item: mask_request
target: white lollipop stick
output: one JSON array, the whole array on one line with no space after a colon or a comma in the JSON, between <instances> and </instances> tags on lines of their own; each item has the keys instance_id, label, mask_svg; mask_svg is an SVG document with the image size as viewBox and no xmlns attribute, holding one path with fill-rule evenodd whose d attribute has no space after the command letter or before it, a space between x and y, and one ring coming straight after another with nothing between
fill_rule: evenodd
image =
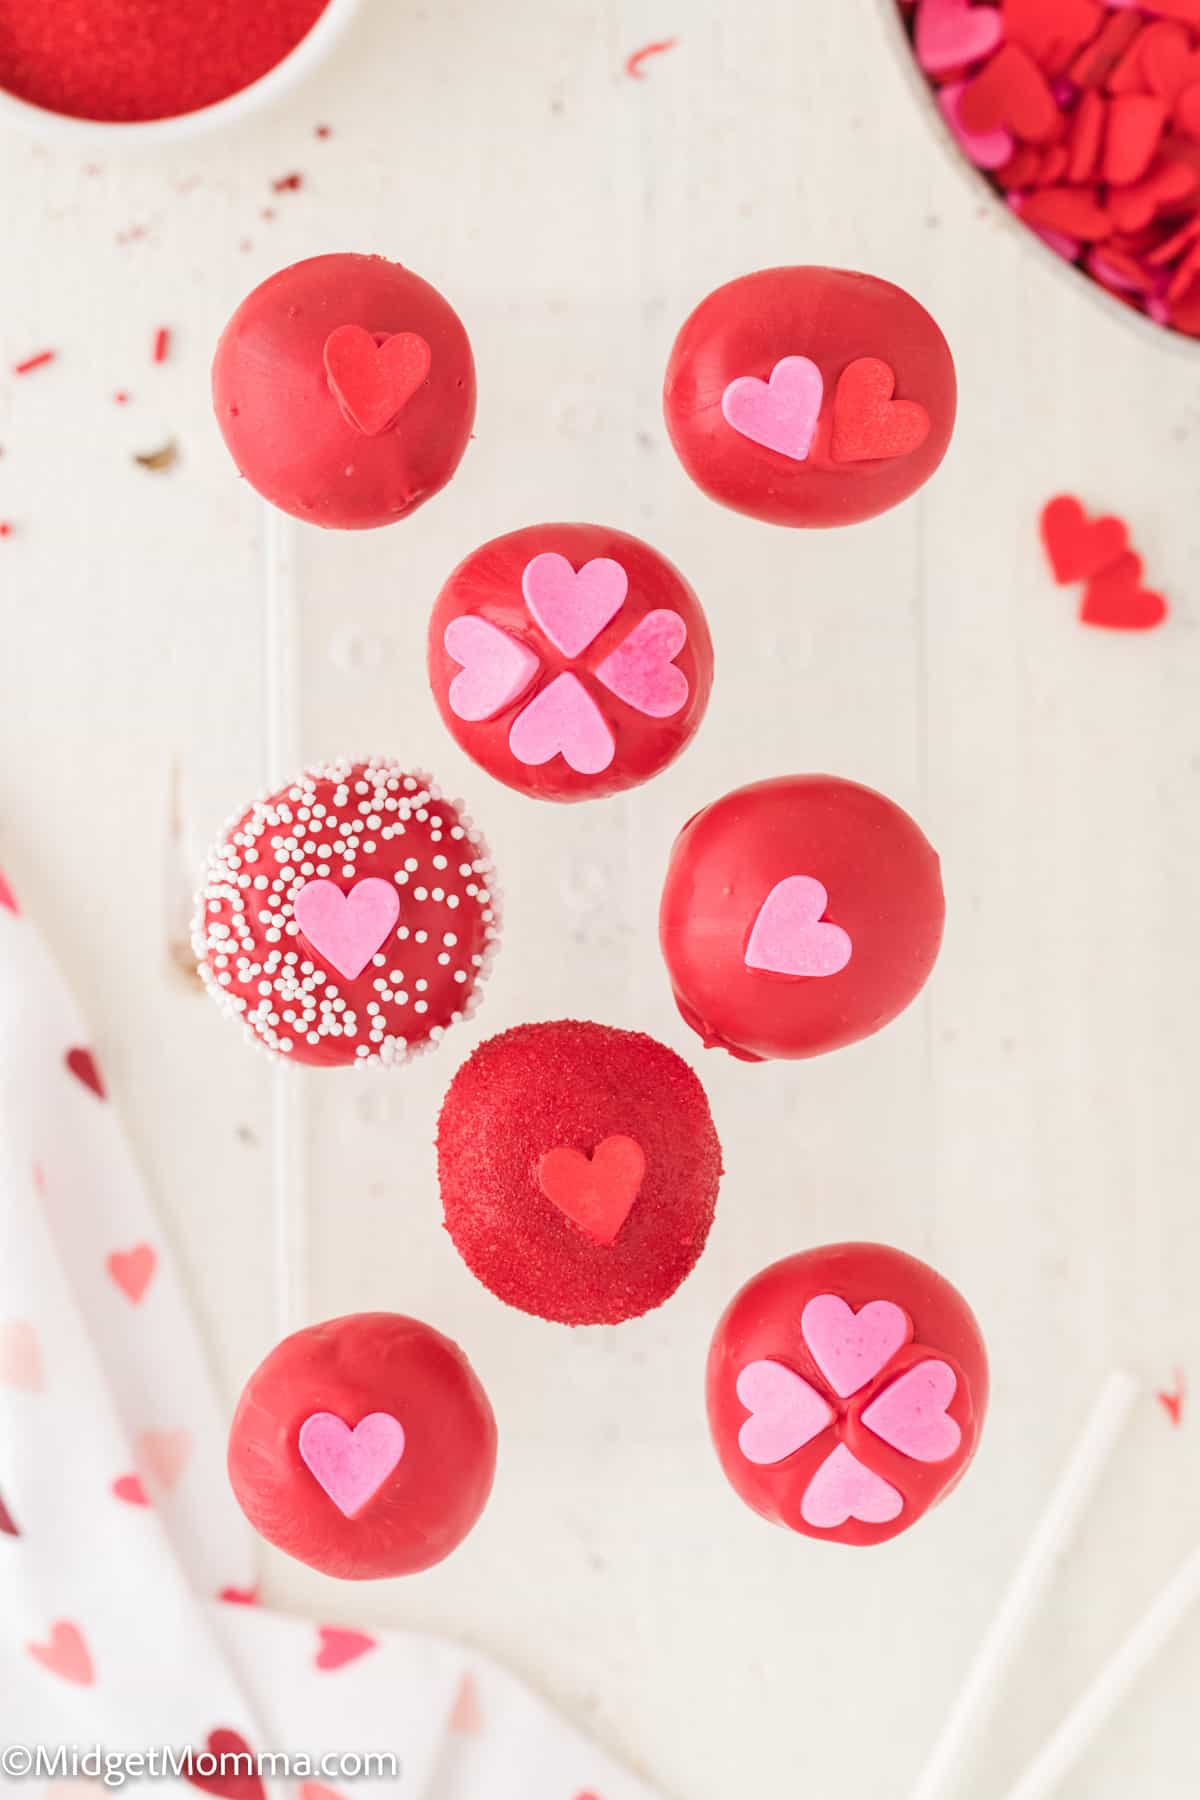
<instances>
[{"instance_id":1,"label":"white lollipop stick","mask_svg":"<svg viewBox=\"0 0 1200 1800\"><path fill-rule=\"evenodd\" d=\"M276 789L295 774L299 765L295 711L296 583L297 536L293 519L264 502L264 547L263 682L265 758L268 788ZM297 1071L281 1056L275 1056L271 1092L271 1184L278 1326L284 1336L303 1322L307 1240L300 1111L297 1102Z\"/></svg>"},{"instance_id":2,"label":"white lollipop stick","mask_svg":"<svg viewBox=\"0 0 1200 1800\"><path fill-rule=\"evenodd\" d=\"M1196 1548L1173 1577L1008 1794L1005 1800L1041 1800L1053 1793L1151 1660L1157 1655L1191 1607L1200 1601L1200 1548Z\"/></svg>"},{"instance_id":3,"label":"white lollipop stick","mask_svg":"<svg viewBox=\"0 0 1200 1800\"><path fill-rule=\"evenodd\" d=\"M945 1721L942 1732L913 1789L911 1800L941 1800L950 1793L964 1756L1018 1650L1029 1623L1073 1537L1081 1515L1109 1459L1138 1392L1137 1384L1123 1370L1111 1373L1096 1402L1082 1436L1054 1490Z\"/></svg>"}]
</instances>

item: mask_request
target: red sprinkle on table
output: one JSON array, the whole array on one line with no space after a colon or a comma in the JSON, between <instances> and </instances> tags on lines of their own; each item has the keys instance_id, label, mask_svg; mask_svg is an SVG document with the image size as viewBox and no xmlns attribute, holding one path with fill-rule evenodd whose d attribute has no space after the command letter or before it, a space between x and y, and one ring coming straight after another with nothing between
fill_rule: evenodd
<instances>
[{"instance_id":1,"label":"red sprinkle on table","mask_svg":"<svg viewBox=\"0 0 1200 1800\"><path fill-rule=\"evenodd\" d=\"M1177 1427L1181 1425L1185 1393L1182 1371L1176 1370L1174 1374L1174 1390L1159 1390L1156 1394L1156 1399L1166 1413L1173 1425Z\"/></svg>"},{"instance_id":2,"label":"red sprinkle on table","mask_svg":"<svg viewBox=\"0 0 1200 1800\"><path fill-rule=\"evenodd\" d=\"M171 339L169 328L161 327L156 331L153 343L153 360L155 364L161 364L165 362L169 352Z\"/></svg>"},{"instance_id":3,"label":"red sprinkle on table","mask_svg":"<svg viewBox=\"0 0 1200 1800\"><path fill-rule=\"evenodd\" d=\"M1114 515L1090 517L1076 497L1062 493L1045 504L1040 515L1040 534L1053 579L1060 585L1083 583L1078 614L1081 623L1112 630L1136 631L1154 628L1165 620L1169 608L1164 596L1141 586L1142 560L1130 546L1127 522Z\"/></svg>"},{"instance_id":4,"label":"red sprinkle on table","mask_svg":"<svg viewBox=\"0 0 1200 1800\"><path fill-rule=\"evenodd\" d=\"M22 376L48 364L55 360L57 352L50 350L43 350L28 357L14 366L13 371L15 375Z\"/></svg>"},{"instance_id":5,"label":"red sprinkle on table","mask_svg":"<svg viewBox=\"0 0 1200 1800\"><path fill-rule=\"evenodd\" d=\"M672 37L647 43L629 55L625 64L625 72L632 78L641 80L645 78L643 63L648 59L677 47L678 39Z\"/></svg>"},{"instance_id":6,"label":"red sprinkle on table","mask_svg":"<svg viewBox=\"0 0 1200 1800\"><path fill-rule=\"evenodd\" d=\"M220 101L260 79L285 58L308 33L327 7L328 0L51 0L0 0L0 86L27 102L58 113L112 122L136 122L184 114Z\"/></svg>"},{"instance_id":7,"label":"red sprinkle on table","mask_svg":"<svg viewBox=\"0 0 1200 1800\"><path fill-rule=\"evenodd\" d=\"M989 177L1024 224L1116 299L1170 329L1200 337L1200 4L1195 0L997 0L900 0L917 56L965 155Z\"/></svg>"},{"instance_id":8,"label":"red sprinkle on table","mask_svg":"<svg viewBox=\"0 0 1200 1800\"><path fill-rule=\"evenodd\" d=\"M273 191L277 193L289 191L299 191L303 185L304 176L298 172L292 172L273 180L271 184Z\"/></svg>"},{"instance_id":9,"label":"red sprinkle on table","mask_svg":"<svg viewBox=\"0 0 1200 1800\"><path fill-rule=\"evenodd\" d=\"M12 535L14 527L9 521L0 521L0 539L6 538Z\"/></svg>"}]
</instances>

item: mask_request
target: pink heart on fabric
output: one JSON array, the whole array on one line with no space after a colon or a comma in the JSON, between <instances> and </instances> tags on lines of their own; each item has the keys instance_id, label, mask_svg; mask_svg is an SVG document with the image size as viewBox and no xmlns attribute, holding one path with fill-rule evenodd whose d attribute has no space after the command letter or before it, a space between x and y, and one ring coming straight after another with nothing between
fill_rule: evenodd
<instances>
[{"instance_id":1,"label":"pink heart on fabric","mask_svg":"<svg viewBox=\"0 0 1200 1800\"><path fill-rule=\"evenodd\" d=\"M817 365L805 356L791 355L776 363L767 382L752 375L737 377L726 386L720 406L727 423L741 435L794 461L806 461L815 435L823 398L823 378Z\"/></svg>"},{"instance_id":2,"label":"pink heart on fabric","mask_svg":"<svg viewBox=\"0 0 1200 1800\"><path fill-rule=\"evenodd\" d=\"M84 1686L93 1684L95 1677L91 1655L82 1633L76 1625L66 1621L58 1621L52 1627L49 1641L43 1644L31 1643L27 1645L29 1655L42 1666L60 1678Z\"/></svg>"},{"instance_id":3,"label":"pink heart on fabric","mask_svg":"<svg viewBox=\"0 0 1200 1800\"><path fill-rule=\"evenodd\" d=\"M447 654L463 667L450 684L448 697L452 712L469 723L490 719L522 696L541 667L540 659L530 648L481 616L464 614L448 623L442 640Z\"/></svg>"},{"instance_id":4,"label":"pink heart on fabric","mask_svg":"<svg viewBox=\"0 0 1200 1800\"><path fill-rule=\"evenodd\" d=\"M178 1482L188 1461L192 1447L192 1436L187 1430L146 1430L138 1437L136 1447L138 1464L153 1482L169 1492Z\"/></svg>"},{"instance_id":5,"label":"pink heart on fabric","mask_svg":"<svg viewBox=\"0 0 1200 1800\"><path fill-rule=\"evenodd\" d=\"M832 1422L835 1416L832 1406L809 1383L785 1365L769 1360L759 1360L746 1365L737 1376L736 1396L752 1415L742 1425L738 1437L739 1448L748 1461L759 1466L779 1463L812 1440Z\"/></svg>"},{"instance_id":6,"label":"pink heart on fabric","mask_svg":"<svg viewBox=\"0 0 1200 1800\"><path fill-rule=\"evenodd\" d=\"M1000 42L1003 32L1003 19L1000 11L994 8L970 5L969 0L920 0L916 14L914 38L917 61L927 73L935 74L957 69L991 54Z\"/></svg>"},{"instance_id":7,"label":"pink heart on fabric","mask_svg":"<svg viewBox=\"0 0 1200 1800\"><path fill-rule=\"evenodd\" d=\"M330 879L309 880L297 893L292 904L296 922L314 950L346 979L356 979L387 939L400 913L400 900L394 885L378 877L368 877L357 882L346 894Z\"/></svg>"},{"instance_id":8,"label":"pink heart on fabric","mask_svg":"<svg viewBox=\"0 0 1200 1800\"><path fill-rule=\"evenodd\" d=\"M526 565L522 577L522 590L528 611L553 645L566 657L573 658L581 654L620 610L628 593L628 578L623 566L611 558L595 558L585 563L577 572L561 554L549 552L537 555Z\"/></svg>"},{"instance_id":9,"label":"pink heart on fabric","mask_svg":"<svg viewBox=\"0 0 1200 1800\"><path fill-rule=\"evenodd\" d=\"M0 1383L32 1392L42 1392L45 1385L40 1345L36 1331L32 1325L24 1321L14 1321L0 1326Z\"/></svg>"},{"instance_id":10,"label":"pink heart on fabric","mask_svg":"<svg viewBox=\"0 0 1200 1800\"><path fill-rule=\"evenodd\" d=\"M560 753L571 768L582 774L598 774L611 764L615 751L615 739L598 707L576 676L564 671L535 696L514 721L509 734L509 747L516 759L529 766L540 766Z\"/></svg>"},{"instance_id":11,"label":"pink heart on fabric","mask_svg":"<svg viewBox=\"0 0 1200 1800\"><path fill-rule=\"evenodd\" d=\"M910 1320L900 1307L887 1300L873 1300L856 1312L839 1296L824 1293L808 1301L801 1316L801 1331L816 1364L835 1392L843 1399L857 1392L875 1377L910 1338Z\"/></svg>"},{"instance_id":12,"label":"pink heart on fabric","mask_svg":"<svg viewBox=\"0 0 1200 1800\"><path fill-rule=\"evenodd\" d=\"M823 921L829 898L823 884L812 876L796 875L778 882L764 900L751 931L744 959L748 968L796 977L826 977L838 973L850 962L853 946L849 934L839 926Z\"/></svg>"},{"instance_id":13,"label":"pink heart on fabric","mask_svg":"<svg viewBox=\"0 0 1200 1800\"><path fill-rule=\"evenodd\" d=\"M324 1626L319 1628L320 1647L315 1658L315 1665L318 1670L331 1671L342 1667L377 1647L377 1641L362 1631Z\"/></svg>"},{"instance_id":14,"label":"pink heart on fabric","mask_svg":"<svg viewBox=\"0 0 1200 1800\"><path fill-rule=\"evenodd\" d=\"M150 1501L140 1477L135 1474L126 1474L114 1480L112 1486L113 1495L128 1504L141 1507L150 1506Z\"/></svg>"},{"instance_id":15,"label":"pink heart on fabric","mask_svg":"<svg viewBox=\"0 0 1200 1800\"><path fill-rule=\"evenodd\" d=\"M671 718L685 706L689 693L688 679L673 661L687 644L687 625L679 614L669 609L656 609L645 616L621 645L600 663L594 671L597 679L620 699L648 717Z\"/></svg>"},{"instance_id":16,"label":"pink heart on fabric","mask_svg":"<svg viewBox=\"0 0 1200 1800\"><path fill-rule=\"evenodd\" d=\"M844 1444L838 1444L816 1471L802 1498L801 1515L806 1523L818 1529L835 1529L851 1518L870 1524L885 1524L898 1517L903 1508L903 1497L897 1489L859 1461Z\"/></svg>"},{"instance_id":17,"label":"pink heart on fabric","mask_svg":"<svg viewBox=\"0 0 1200 1800\"><path fill-rule=\"evenodd\" d=\"M106 1259L106 1268L112 1280L132 1304L137 1304L141 1300L155 1272L157 1264L156 1252L150 1245L142 1243L125 1250L114 1251Z\"/></svg>"},{"instance_id":18,"label":"pink heart on fabric","mask_svg":"<svg viewBox=\"0 0 1200 1800\"><path fill-rule=\"evenodd\" d=\"M862 1412L862 1423L878 1437L903 1454L921 1463L939 1463L955 1455L961 1443L961 1427L946 1411L958 1387L955 1373L944 1361L930 1360L915 1366L886 1387Z\"/></svg>"},{"instance_id":19,"label":"pink heart on fabric","mask_svg":"<svg viewBox=\"0 0 1200 1800\"><path fill-rule=\"evenodd\" d=\"M397 1466L405 1451L405 1432L399 1421L388 1413L376 1412L365 1416L353 1430L334 1414L324 1412L311 1415L300 1427L298 1443L300 1456L323 1490L347 1518L353 1518L366 1506Z\"/></svg>"}]
</instances>

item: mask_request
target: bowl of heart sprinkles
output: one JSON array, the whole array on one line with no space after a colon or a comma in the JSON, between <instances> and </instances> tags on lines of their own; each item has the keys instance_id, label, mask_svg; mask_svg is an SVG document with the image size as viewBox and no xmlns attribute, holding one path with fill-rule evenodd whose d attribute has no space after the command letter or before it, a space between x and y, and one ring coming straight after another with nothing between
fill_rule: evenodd
<instances>
[{"instance_id":1,"label":"bowl of heart sprinkles","mask_svg":"<svg viewBox=\"0 0 1200 1800\"><path fill-rule=\"evenodd\" d=\"M285 93L327 57L361 0L35 0L0 0L0 122L44 138L146 144L187 138L242 119Z\"/></svg>"},{"instance_id":2,"label":"bowl of heart sprinkles","mask_svg":"<svg viewBox=\"0 0 1200 1800\"><path fill-rule=\"evenodd\" d=\"M1170 332L1200 338L1200 0L1145 0L1140 4L1092 0L887 0L898 7L917 66L932 90L938 111L964 157L987 179L1021 223L1110 296Z\"/></svg>"}]
</instances>

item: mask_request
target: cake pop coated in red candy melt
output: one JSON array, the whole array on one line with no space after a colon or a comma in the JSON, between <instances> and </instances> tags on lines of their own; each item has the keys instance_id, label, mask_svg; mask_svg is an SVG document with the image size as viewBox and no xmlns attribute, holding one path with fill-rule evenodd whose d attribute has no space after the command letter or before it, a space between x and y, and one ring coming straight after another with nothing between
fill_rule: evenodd
<instances>
[{"instance_id":1,"label":"cake pop coated in red candy melt","mask_svg":"<svg viewBox=\"0 0 1200 1800\"><path fill-rule=\"evenodd\" d=\"M670 355L663 393L667 430L689 476L714 500L772 524L816 527L844 525L868 519L908 498L935 472L949 444L956 411L956 379L950 349L932 316L902 289L868 274L802 265L761 271L730 282L705 298L683 325Z\"/></svg>"},{"instance_id":2,"label":"cake pop coated in red candy melt","mask_svg":"<svg viewBox=\"0 0 1200 1800\"><path fill-rule=\"evenodd\" d=\"M660 941L680 1013L705 1042L746 1060L804 1057L839 1048L879 1030L907 1006L921 989L936 960L945 920L939 859L911 817L875 790L828 775L776 777L736 790L702 810L683 827L672 849L660 907Z\"/></svg>"},{"instance_id":3,"label":"cake pop coated in red candy melt","mask_svg":"<svg viewBox=\"0 0 1200 1800\"><path fill-rule=\"evenodd\" d=\"M438 1042L448 1026L474 1011L495 949L497 927L490 858L477 830L425 775L407 771L388 758L317 766L235 816L208 859L193 930L201 977L222 1008L241 1021L252 1040L295 1061L314 1064L398 1063Z\"/></svg>"},{"instance_id":4,"label":"cake pop coated in red candy melt","mask_svg":"<svg viewBox=\"0 0 1200 1800\"><path fill-rule=\"evenodd\" d=\"M432 612L428 646L429 677L442 718L461 747L495 778L533 797L570 802L608 795L639 784L665 768L687 745L704 716L713 677L712 645L700 602L681 574L650 546L627 534L588 524L548 524L514 531L475 550L449 577Z\"/></svg>"},{"instance_id":5,"label":"cake pop coated in red candy melt","mask_svg":"<svg viewBox=\"0 0 1200 1800\"><path fill-rule=\"evenodd\" d=\"M718 1324L708 1360L707 1400L710 1428L723 1471L741 1498L764 1518L805 1535L853 1545L878 1544L913 1525L957 1484L975 1452L988 1398L987 1356L977 1322L962 1296L932 1268L903 1252L877 1244L846 1243L791 1256L762 1271L741 1289Z\"/></svg>"},{"instance_id":6,"label":"cake pop coated in red candy melt","mask_svg":"<svg viewBox=\"0 0 1200 1800\"><path fill-rule=\"evenodd\" d=\"M673 1293L699 1259L712 1222L721 1171L721 1152L703 1088L691 1068L674 1052L646 1035L587 1022L562 1021L522 1025L482 1044L459 1071L446 1094L438 1127L438 1164L446 1227L464 1260L483 1283L508 1304L547 1319L574 1325L621 1322L657 1307Z\"/></svg>"},{"instance_id":7,"label":"cake pop coated in red candy melt","mask_svg":"<svg viewBox=\"0 0 1200 1800\"><path fill-rule=\"evenodd\" d=\"M388 1313L369 1313L340 1318L299 1331L276 1346L247 1382L232 1422L227 1464L235 1496L254 1529L277 1548L327 1574L349 1580L409 1575L432 1566L452 1552L478 1520L492 1487L497 1451L496 1425L488 1399L462 1350L438 1332L415 1319Z\"/></svg>"},{"instance_id":8,"label":"cake pop coated in red candy melt","mask_svg":"<svg viewBox=\"0 0 1200 1800\"><path fill-rule=\"evenodd\" d=\"M257 492L286 512L321 526L354 529L388 525L408 515L450 481L469 442L475 411L475 373L469 339L457 314L429 282L378 255L334 254L307 259L275 274L253 291L234 313L218 344L212 372L213 400L218 422L235 464Z\"/></svg>"}]
</instances>

